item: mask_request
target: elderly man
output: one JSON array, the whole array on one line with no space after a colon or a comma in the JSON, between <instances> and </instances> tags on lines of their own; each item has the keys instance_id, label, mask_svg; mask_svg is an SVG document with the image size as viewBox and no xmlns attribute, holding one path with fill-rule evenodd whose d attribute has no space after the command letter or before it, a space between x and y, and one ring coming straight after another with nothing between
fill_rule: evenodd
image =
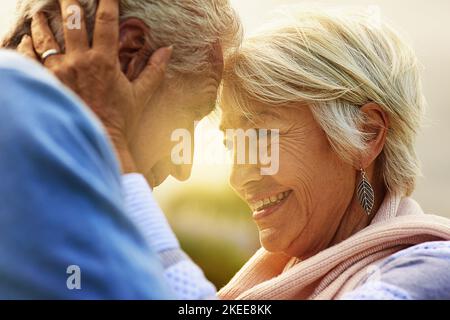
<instances>
[{"instance_id":1,"label":"elderly man","mask_svg":"<svg viewBox=\"0 0 450 320\"><path fill-rule=\"evenodd\" d=\"M173 234L167 232L167 223L152 199L147 182L154 188L170 175L182 180L190 176L191 164L174 164L169 156L174 143L170 141L172 131L181 128L193 131L194 122L206 116L214 107L223 66L223 56L240 42L240 23L226 0L193 0L189 1L149 0L122 0L119 21L118 0L99 0L81 0L82 11L75 0L26 0L18 3L19 20L3 42L3 47L17 49L32 58L36 57L57 75L59 79L79 95L100 119L114 146L122 169L121 178L109 145L99 125L78 99L38 65L8 52L0 52L0 86L8 89L2 94L0 116L0 172L3 182L0 188L0 298L173 298L176 284L170 275L181 268L190 268L189 272L200 279L185 298L208 298L215 294L213 286L204 280L201 271L183 255Z\"/></svg>"}]
</instances>

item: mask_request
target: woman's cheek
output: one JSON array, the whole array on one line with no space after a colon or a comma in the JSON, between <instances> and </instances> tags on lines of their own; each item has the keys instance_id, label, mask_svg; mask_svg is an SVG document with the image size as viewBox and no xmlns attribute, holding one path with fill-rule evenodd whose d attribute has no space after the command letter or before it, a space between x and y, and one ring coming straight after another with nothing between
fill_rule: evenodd
<instances>
[{"instance_id":1,"label":"woman's cheek","mask_svg":"<svg viewBox=\"0 0 450 320\"><path fill-rule=\"evenodd\" d=\"M275 176L280 184L285 184L289 182L291 173L295 171L295 168L292 167L295 166L295 157L293 151L293 145L289 143L284 139L280 139L279 148L279 160L278 158L279 163L279 167L278 174ZM277 159L272 159L275 161Z\"/></svg>"},{"instance_id":2,"label":"woman's cheek","mask_svg":"<svg viewBox=\"0 0 450 320\"><path fill-rule=\"evenodd\" d=\"M301 144L294 141L290 141L289 139L281 139L279 147L279 175L282 180L286 183L291 184L303 176L308 171L310 166L307 161L308 159L308 155L303 149Z\"/></svg>"}]
</instances>

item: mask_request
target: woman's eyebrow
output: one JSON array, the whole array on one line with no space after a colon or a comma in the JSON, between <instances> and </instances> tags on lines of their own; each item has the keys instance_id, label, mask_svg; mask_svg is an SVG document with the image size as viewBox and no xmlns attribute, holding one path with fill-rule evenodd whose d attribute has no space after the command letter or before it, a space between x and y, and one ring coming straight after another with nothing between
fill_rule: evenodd
<instances>
[{"instance_id":1,"label":"woman's eyebrow","mask_svg":"<svg viewBox=\"0 0 450 320\"><path fill-rule=\"evenodd\" d=\"M270 109L267 109L263 111L259 114L262 116L271 116L277 118L279 118L279 113L275 111Z\"/></svg>"},{"instance_id":2,"label":"woman's eyebrow","mask_svg":"<svg viewBox=\"0 0 450 320\"><path fill-rule=\"evenodd\" d=\"M265 123L264 119L262 118L270 117L274 118L279 119L279 114L271 110L264 110L259 113L255 113L250 116L244 117L244 121L250 121L253 125L257 125Z\"/></svg>"},{"instance_id":3,"label":"woman's eyebrow","mask_svg":"<svg viewBox=\"0 0 450 320\"><path fill-rule=\"evenodd\" d=\"M269 116L277 118L279 118L279 114L275 111L268 109L258 113L252 112L248 112L243 114L238 118L237 123L234 123L234 125L227 120L222 121L222 122L219 127L220 131L224 131L229 128L235 128L239 126L240 124L250 122L255 125L258 119L259 121L259 117L263 116Z\"/></svg>"}]
</instances>

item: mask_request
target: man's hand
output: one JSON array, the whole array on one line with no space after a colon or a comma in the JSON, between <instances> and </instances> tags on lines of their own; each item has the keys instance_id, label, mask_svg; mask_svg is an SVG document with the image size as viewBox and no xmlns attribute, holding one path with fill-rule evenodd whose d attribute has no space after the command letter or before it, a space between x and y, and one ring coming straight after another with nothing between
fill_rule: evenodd
<instances>
[{"instance_id":1,"label":"man's hand","mask_svg":"<svg viewBox=\"0 0 450 320\"><path fill-rule=\"evenodd\" d=\"M159 48L149 60L147 65L138 78L130 82L121 70L118 54L119 42L119 0L100 0L97 12L92 46L90 47L82 8L76 0L60 0L61 11L64 24L65 54L56 54L48 56L43 62L62 82L80 96L99 118L105 127L115 147L121 161L122 169L124 173L137 171L128 149L128 140L137 123L144 108L161 83L164 78L165 70L172 53L172 47ZM18 50L28 56L40 61L44 53L51 49L60 52L60 48L54 37L44 13L38 13L33 17L31 29L32 37L24 36ZM68 23L72 13L68 8L74 5L79 6L81 14L80 28L73 29Z\"/></svg>"}]
</instances>

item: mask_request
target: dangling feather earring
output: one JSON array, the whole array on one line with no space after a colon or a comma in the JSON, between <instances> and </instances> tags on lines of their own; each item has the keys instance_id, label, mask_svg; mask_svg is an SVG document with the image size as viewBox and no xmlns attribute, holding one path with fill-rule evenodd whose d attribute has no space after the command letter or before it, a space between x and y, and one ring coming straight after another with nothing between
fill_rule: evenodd
<instances>
[{"instance_id":1,"label":"dangling feather earring","mask_svg":"<svg viewBox=\"0 0 450 320\"><path fill-rule=\"evenodd\" d=\"M357 187L357 193L358 199L362 207L367 214L370 215L372 211L374 203L374 191L366 176L365 170L361 168L360 170L361 174L361 179Z\"/></svg>"}]
</instances>

